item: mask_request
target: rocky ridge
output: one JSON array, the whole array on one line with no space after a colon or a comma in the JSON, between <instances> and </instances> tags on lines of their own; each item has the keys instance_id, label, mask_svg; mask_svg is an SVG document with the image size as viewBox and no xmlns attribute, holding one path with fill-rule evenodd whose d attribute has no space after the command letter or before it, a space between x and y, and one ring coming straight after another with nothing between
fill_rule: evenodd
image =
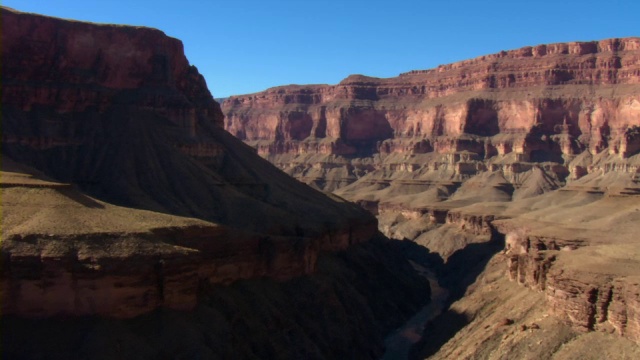
<instances>
[{"instance_id":1,"label":"rocky ridge","mask_svg":"<svg viewBox=\"0 0 640 360\"><path fill-rule=\"evenodd\" d=\"M604 184L596 184L597 191L616 188L619 193L632 193L640 177L637 164L640 101L639 38L627 38L578 43L544 45L524 48L442 66L431 70L409 72L387 80L352 75L337 85L287 86L270 89L265 92L229 98L222 106L226 116L225 127L256 149L267 159L301 181L357 202L378 216L381 230L391 237L414 238L430 224L419 219L427 212L432 219L446 217L447 210L481 201L511 201L538 195L556 189L590 174L594 176L605 175ZM326 129L318 133L292 133L306 120L309 129ZM570 75L559 77L553 75L563 71ZM514 81L489 81L496 78Z\"/></svg>"},{"instance_id":2,"label":"rocky ridge","mask_svg":"<svg viewBox=\"0 0 640 360\"><path fill-rule=\"evenodd\" d=\"M226 359L283 358L378 358L383 352L383 337L429 301L429 284L410 267L394 242L378 234L375 217L350 202L315 191L284 174L222 128L222 114L197 70L185 60L181 43L154 29L76 22L2 8L2 152L0 178L2 221L0 277L1 352L4 357L53 359L72 358L153 359L161 357Z\"/></svg>"}]
</instances>

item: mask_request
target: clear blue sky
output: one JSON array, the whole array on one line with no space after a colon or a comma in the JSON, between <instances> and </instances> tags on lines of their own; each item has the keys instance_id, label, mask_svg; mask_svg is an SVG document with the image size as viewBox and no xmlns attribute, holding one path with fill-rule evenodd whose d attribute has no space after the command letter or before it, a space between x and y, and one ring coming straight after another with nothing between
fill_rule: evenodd
<instances>
[{"instance_id":1,"label":"clear blue sky","mask_svg":"<svg viewBox=\"0 0 640 360\"><path fill-rule=\"evenodd\" d=\"M431 68L438 65L529 45L580 40L596 40L614 37L640 36L640 0L536 0L530 1L510 0L441 1L417 0L190 0L176 1L154 0L99 0L95 1L63 0L3 0L2 5L29 12L96 22L141 25L158 28L183 41L188 59L203 73L214 98L260 91L273 86L289 84L336 83L350 74L356 73L380 77L390 77L409 70Z\"/></svg>"}]
</instances>

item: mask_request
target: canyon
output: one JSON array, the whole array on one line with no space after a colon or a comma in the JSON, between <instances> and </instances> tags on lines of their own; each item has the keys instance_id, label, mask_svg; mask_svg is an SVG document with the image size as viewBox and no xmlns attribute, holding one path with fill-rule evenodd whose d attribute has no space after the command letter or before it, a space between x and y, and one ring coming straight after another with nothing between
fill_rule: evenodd
<instances>
[{"instance_id":1,"label":"canyon","mask_svg":"<svg viewBox=\"0 0 640 360\"><path fill-rule=\"evenodd\" d=\"M284 174L222 128L223 115L198 70L185 59L182 42L152 28L78 22L22 12L2 7L2 151L1 166L2 222L0 282L3 358L147 358L170 357L241 358L270 357L301 358L379 357L383 350L383 337L429 301L429 283L414 271L395 242L378 233L376 218L355 204L318 192Z\"/></svg>"},{"instance_id":2,"label":"canyon","mask_svg":"<svg viewBox=\"0 0 640 360\"><path fill-rule=\"evenodd\" d=\"M572 358L571 352L560 351L565 344L574 351L591 339L625 348L628 354L638 354L640 321L638 289L640 194L640 38L625 38L531 46L440 66L434 69L411 71L392 78L376 78L353 74L336 85L292 85L276 87L259 93L229 97L222 102L225 129L255 148L263 157L302 182L359 204L378 217L380 231L389 237L420 244L443 260L437 265L441 285L449 285L450 309L425 329L424 338L412 354L418 357L451 358L519 358L532 355L525 348L538 344L540 357ZM508 330L518 326L531 327L524 319L539 321L549 315L548 330L565 334L552 341L540 340L540 332ZM498 303L513 308L515 315L493 331ZM458 256L498 247L463 267ZM522 300L517 304L499 296L495 287ZM440 335L454 323L460 324L444 339ZM473 270L474 262L487 266Z\"/></svg>"},{"instance_id":3,"label":"canyon","mask_svg":"<svg viewBox=\"0 0 640 360\"><path fill-rule=\"evenodd\" d=\"M2 213L0 284L2 355L8 358L92 358L137 359L174 358L251 359L404 358L637 358L640 354L640 243L640 37L531 46L383 79L353 74L336 85L289 85L215 102L197 68L188 62L181 42L156 29L65 20L2 8L2 144L0 182Z\"/></svg>"}]
</instances>

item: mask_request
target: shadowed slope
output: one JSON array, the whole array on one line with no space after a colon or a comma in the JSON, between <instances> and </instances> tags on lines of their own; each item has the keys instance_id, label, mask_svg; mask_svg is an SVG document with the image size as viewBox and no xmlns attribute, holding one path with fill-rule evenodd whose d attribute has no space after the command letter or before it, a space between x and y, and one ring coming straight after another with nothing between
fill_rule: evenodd
<instances>
[{"instance_id":1,"label":"shadowed slope","mask_svg":"<svg viewBox=\"0 0 640 360\"><path fill-rule=\"evenodd\" d=\"M328 229L336 231L357 223L370 228L373 220L356 207L337 202L290 179L220 128L222 115L196 68L189 65L182 51L182 43L154 29L81 23L22 13L3 8L2 86L3 154L18 162L28 164L61 181L77 184L83 191L112 203L185 216L192 216L229 225L276 234L294 235L303 232L316 236Z\"/></svg>"},{"instance_id":2,"label":"shadowed slope","mask_svg":"<svg viewBox=\"0 0 640 360\"><path fill-rule=\"evenodd\" d=\"M2 153L6 159L2 187L5 213L2 220L3 286L6 302L2 312L34 316L47 316L60 313L80 315L93 314L128 317L162 306L191 309L198 300L198 290L204 283L228 283L240 279L266 276L285 279L314 272L319 254L345 249L354 244L369 241L376 233L376 219L357 206L335 197L331 198L288 177L221 128L222 115L196 68L188 64L180 42L155 29L74 22L2 8Z\"/></svg>"}]
</instances>

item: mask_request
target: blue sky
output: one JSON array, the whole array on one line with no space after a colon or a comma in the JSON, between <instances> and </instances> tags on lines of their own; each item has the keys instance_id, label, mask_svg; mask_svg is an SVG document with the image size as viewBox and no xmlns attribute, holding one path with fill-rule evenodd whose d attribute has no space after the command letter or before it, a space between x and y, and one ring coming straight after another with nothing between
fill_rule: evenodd
<instances>
[{"instance_id":1,"label":"blue sky","mask_svg":"<svg viewBox=\"0 0 640 360\"><path fill-rule=\"evenodd\" d=\"M183 41L187 57L203 74L214 97L257 92L276 85L322 83L335 84L350 74L390 77L414 69L425 69L452 62L529 45L558 42L594 40L615 37L640 36L640 0L579 1L569 0L506 1L502 0L453 1L403 0L192 0L175 1L155 0L3 0L1 4L18 10L87 21L148 26L157 28Z\"/></svg>"}]
</instances>

